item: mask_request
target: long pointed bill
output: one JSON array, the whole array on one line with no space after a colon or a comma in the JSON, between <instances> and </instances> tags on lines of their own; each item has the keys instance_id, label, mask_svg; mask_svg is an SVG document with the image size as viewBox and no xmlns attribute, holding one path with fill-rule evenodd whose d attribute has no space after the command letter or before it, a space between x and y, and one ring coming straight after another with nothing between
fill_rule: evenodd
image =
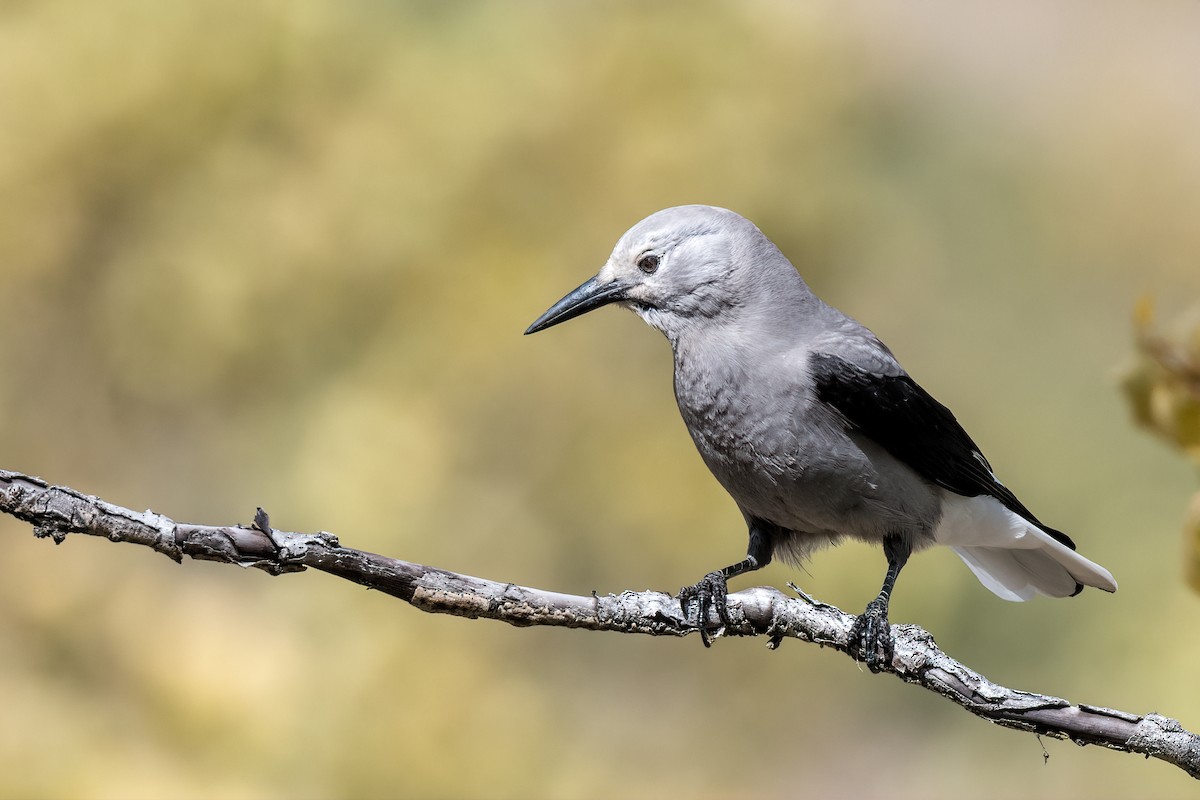
<instances>
[{"instance_id":1,"label":"long pointed bill","mask_svg":"<svg viewBox=\"0 0 1200 800\"><path fill-rule=\"evenodd\" d=\"M625 286L621 281L615 280L607 284L601 284L593 277L565 296L551 307L529 326L525 334L532 334L574 318L595 309L625 299Z\"/></svg>"}]
</instances>

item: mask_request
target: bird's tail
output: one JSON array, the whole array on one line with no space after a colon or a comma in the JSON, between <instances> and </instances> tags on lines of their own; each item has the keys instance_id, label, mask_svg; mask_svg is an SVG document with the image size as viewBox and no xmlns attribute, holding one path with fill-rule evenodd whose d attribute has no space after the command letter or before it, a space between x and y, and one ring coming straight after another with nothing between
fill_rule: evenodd
<instances>
[{"instance_id":1,"label":"bird's tail","mask_svg":"<svg viewBox=\"0 0 1200 800\"><path fill-rule=\"evenodd\" d=\"M1064 597L1076 594L1086 585L1110 592L1116 592L1117 584L1109 571L1079 554L1066 544L1006 508L992 497L952 497L944 501L943 518L935 534L939 543L948 545L957 553L985 587L1001 598L1014 601L1028 600L1038 593L1054 597Z\"/></svg>"}]
</instances>

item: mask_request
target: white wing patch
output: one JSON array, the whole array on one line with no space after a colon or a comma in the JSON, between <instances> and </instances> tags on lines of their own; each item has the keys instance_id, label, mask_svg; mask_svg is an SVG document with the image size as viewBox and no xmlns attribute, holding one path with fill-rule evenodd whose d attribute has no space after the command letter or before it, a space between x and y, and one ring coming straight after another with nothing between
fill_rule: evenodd
<instances>
[{"instance_id":1,"label":"white wing patch","mask_svg":"<svg viewBox=\"0 0 1200 800\"><path fill-rule=\"evenodd\" d=\"M1111 592L1116 591L1117 585L1109 571L1080 555L1005 507L995 498L988 496L966 497L943 490L942 517L934 533L936 541L955 550L984 586L1002 599L1024 602L1039 593L1055 597L1068 596L1075 592L1076 582Z\"/></svg>"}]
</instances>

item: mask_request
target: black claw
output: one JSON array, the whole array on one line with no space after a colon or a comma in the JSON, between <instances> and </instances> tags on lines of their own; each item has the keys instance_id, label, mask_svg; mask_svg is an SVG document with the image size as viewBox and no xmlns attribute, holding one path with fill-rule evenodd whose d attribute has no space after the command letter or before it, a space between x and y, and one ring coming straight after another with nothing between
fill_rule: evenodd
<instances>
[{"instance_id":1,"label":"black claw","mask_svg":"<svg viewBox=\"0 0 1200 800\"><path fill-rule=\"evenodd\" d=\"M892 635L887 613L887 601L878 597L869 604L863 614L857 617L851 629L848 643L850 654L853 658L866 664L870 672L877 673L892 663L894 652Z\"/></svg>"},{"instance_id":2,"label":"black claw","mask_svg":"<svg viewBox=\"0 0 1200 800\"><path fill-rule=\"evenodd\" d=\"M693 619L691 608L695 608L695 624L699 631L701 640L705 647L711 647L713 638L706 626L710 609L715 610L723 626L729 624L726 599L727 595L727 580L722 572L718 571L708 574L694 585L682 588L678 595L682 612L689 621Z\"/></svg>"}]
</instances>

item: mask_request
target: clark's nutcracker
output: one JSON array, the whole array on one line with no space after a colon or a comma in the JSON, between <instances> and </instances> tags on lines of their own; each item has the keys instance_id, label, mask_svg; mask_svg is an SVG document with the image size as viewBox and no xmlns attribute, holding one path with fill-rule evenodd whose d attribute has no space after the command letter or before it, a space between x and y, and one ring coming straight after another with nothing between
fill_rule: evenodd
<instances>
[{"instance_id":1,"label":"clark's nutcracker","mask_svg":"<svg viewBox=\"0 0 1200 800\"><path fill-rule=\"evenodd\" d=\"M1003 599L1021 601L1040 593L1054 597L1074 596L1086 585L1112 592L1118 587L1109 571L1078 554L1070 537L1041 523L995 476L990 465L953 415L910 377L883 343L862 325L817 298L781 251L751 222L727 209L696 205L665 209L641 221L622 236L600 272L556 303L525 331L532 334L613 302L625 306L666 336L673 348L675 393L680 412L703 460L741 509L750 530L746 559L709 575L678 594L685 615L694 607L703 643L711 644L706 622L711 607L726 624L726 580L767 565L777 554L794 565L818 549L848 537L882 545L889 566L880 593L857 619L851 634L851 652L876 672L893 655L887 605L897 576L913 551L938 543L953 548L984 586Z\"/></svg>"}]
</instances>

